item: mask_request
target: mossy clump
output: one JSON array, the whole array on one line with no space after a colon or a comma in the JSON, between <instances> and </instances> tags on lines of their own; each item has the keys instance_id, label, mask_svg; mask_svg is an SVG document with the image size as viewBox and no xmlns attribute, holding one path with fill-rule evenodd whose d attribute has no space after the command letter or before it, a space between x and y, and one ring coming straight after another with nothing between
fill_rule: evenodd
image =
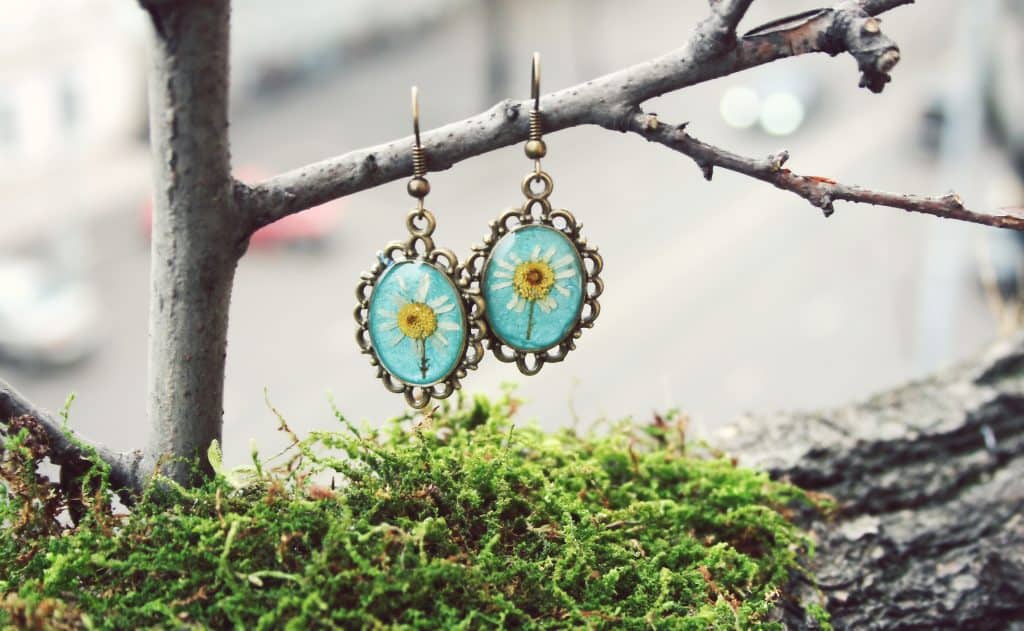
<instances>
[{"instance_id":1,"label":"mossy clump","mask_svg":"<svg viewBox=\"0 0 1024 631\"><path fill-rule=\"evenodd\" d=\"M210 451L218 476L201 488L185 489L158 478L128 514L112 513L103 470L85 478L77 526L61 525L54 515L64 491L37 478L34 467L43 454L27 428L8 435L2 465L7 488L0 497L0 627L313 629L320 628L457 629L496 628L688 629L773 627L769 616L810 542L786 517L790 506L809 501L801 491L712 453L694 455L684 442L681 420L659 417L644 429L622 424L596 437L518 427L510 420L517 403L510 396L494 403L478 396L419 419L399 419L380 430L360 430L345 422L342 432L317 432L299 441L281 421L295 445L282 456L238 470L224 471L216 448Z\"/></svg>"}]
</instances>

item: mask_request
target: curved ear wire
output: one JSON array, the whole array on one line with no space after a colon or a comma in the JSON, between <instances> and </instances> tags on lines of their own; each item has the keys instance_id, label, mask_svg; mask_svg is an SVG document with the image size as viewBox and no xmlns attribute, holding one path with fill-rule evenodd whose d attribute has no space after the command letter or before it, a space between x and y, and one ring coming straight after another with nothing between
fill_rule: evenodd
<instances>
[{"instance_id":1,"label":"curved ear wire","mask_svg":"<svg viewBox=\"0 0 1024 631\"><path fill-rule=\"evenodd\" d=\"M413 127L414 131L415 147L421 147L420 130L419 120L420 114L418 94L418 86L411 86L411 107L413 119Z\"/></svg>"},{"instance_id":2,"label":"curved ear wire","mask_svg":"<svg viewBox=\"0 0 1024 631\"><path fill-rule=\"evenodd\" d=\"M531 74L531 97L533 101L533 107L529 114L529 139L525 145L524 150L528 158L534 161L534 173L538 175L541 171L540 159L546 155L546 146L542 138L542 129L540 115L540 56L539 52L534 52L532 57Z\"/></svg>"},{"instance_id":3,"label":"curved ear wire","mask_svg":"<svg viewBox=\"0 0 1024 631\"><path fill-rule=\"evenodd\" d=\"M412 152L413 168L414 174L407 187L408 193L417 200L417 211L424 212L423 199L430 191L430 186L425 177L427 171L425 154L420 140L420 112L417 86L411 86L411 108L413 120L414 144Z\"/></svg>"},{"instance_id":4,"label":"curved ear wire","mask_svg":"<svg viewBox=\"0 0 1024 631\"><path fill-rule=\"evenodd\" d=\"M532 75L531 90L531 97L534 101L534 106L533 108L536 112L540 110L539 102L540 96L540 52L534 52L532 58L531 77Z\"/></svg>"}]
</instances>

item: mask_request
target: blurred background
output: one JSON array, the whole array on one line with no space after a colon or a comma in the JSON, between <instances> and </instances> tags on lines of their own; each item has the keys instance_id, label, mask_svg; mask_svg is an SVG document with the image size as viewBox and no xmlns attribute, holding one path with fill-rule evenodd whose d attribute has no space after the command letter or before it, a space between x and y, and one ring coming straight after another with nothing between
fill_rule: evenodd
<instances>
[{"instance_id":1,"label":"blurred background","mask_svg":"<svg viewBox=\"0 0 1024 631\"><path fill-rule=\"evenodd\" d=\"M839 405L967 357L1016 328L1021 320L1016 288L1023 241L1010 233L886 209L841 203L830 220L799 197L718 169L709 184L689 159L633 137L587 127L550 135L545 169L555 178L554 205L573 210L606 260L602 315L568 359L529 379L491 357L463 383L468 392L498 393L503 382L517 382L525 416L552 428L681 407L699 428L713 429L745 411ZM146 95L148 21L130 0L0 0L0 280L0 374L40 405L56 410L73 391L72 426L116 448L139 447L148 431L145 416L150 201ZM247 0L235 3L232 50L232 144L236 173L248 180L411 133L408 86L420 85L423 123L427 129L471 115L505 97L528 97L530 52L543 53L543 92L554 91L676 48L707 11L706 3L671 0L418 0L413 3ZM883 29L901 45L902 59L882 96L859 89L855 60L814 55L780 62L657 99L644 107L668 122L687 122L696 138L751 157L789 148L791 169L878 189L938 195L955 188L973 209L990 210L1024 203L1024 126L1012 116L1024 103L1024 4L1018 0L934 1L885 14ZM225 402L225 444L228 460L246 459L250 437L268 451L281 442L263 390L299 432L333 424L327 396L351 419L375 422L403 411L402 399L385 391L353 340L354 285L383 243L404 237L404 214L412 205L402 180L320 207L260 232L241 262L234 293ZM516 145L432 174L428 206L438 215L437 243L463 254L483 238L489 220L522 201L518 182L532 166ZM757 0L740 29L815 6L799 0Z\"/></svg>"}]
</instances>

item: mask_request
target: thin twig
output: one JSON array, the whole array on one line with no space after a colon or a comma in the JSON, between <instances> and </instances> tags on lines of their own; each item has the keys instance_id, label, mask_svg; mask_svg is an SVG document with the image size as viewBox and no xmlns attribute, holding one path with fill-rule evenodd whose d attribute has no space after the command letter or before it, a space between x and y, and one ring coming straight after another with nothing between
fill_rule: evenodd
<instances>
[{"instance_id":1,"label":"thin twig","mask_svg":"<svg viewBox=\"0 0 1024 631\"><path fill-rule=\"evenodd\" d=\"M1024 230L1024 209L1005 209L1003 214L987 214L967 209L958 194L950 193L940 197L930 197L877 191L838 182L828 177L797 174L783 167L789 157L788 152L783 151L761 159L747 158L705 143L686 133L685 125L672 125L658 121L649 114L636 114L631 122L630 131L691 157L703 171L706 179L711 179L714 167L724 168L774 185L778 188L797 194L822 211L827 218L834 212L834 201L844 201L884 206L946 218L997 227Z\"/></svg>"}]
</instances>

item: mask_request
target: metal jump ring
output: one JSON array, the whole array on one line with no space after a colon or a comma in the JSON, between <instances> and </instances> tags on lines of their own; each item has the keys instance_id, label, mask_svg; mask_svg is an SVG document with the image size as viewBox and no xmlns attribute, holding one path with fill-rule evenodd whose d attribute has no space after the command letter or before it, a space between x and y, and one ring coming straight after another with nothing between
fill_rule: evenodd
<instances>
[{"instance_id":1,"label":"metal jump ring","mask_svg":"<svg viewBox=\"0 0 1024 631\"><path fill-rule=\"evenodd\" d=\"M431 236L436 227L436 221L432 213L425 209L418 208L408 213L406 220L407 228L411 235L416 236ZM419 221L426 222L423 227L416 226Z\"/></svg>"},{"instance_id":2,"label":"metal jump ring","mask_svg":"<svg viewBox=\"0 0 1024 631\"><path fill-rule=\"evenodd\" d=\"M528 199L535 200L543 199L549 196L553 190L553 180L545 171L536 171L529 174L523 179L522 186L522 192ZM541 182L545 185L542 190L538 192L534 191L530 185L535 182Z\"/></svg>"}]
</instances>

